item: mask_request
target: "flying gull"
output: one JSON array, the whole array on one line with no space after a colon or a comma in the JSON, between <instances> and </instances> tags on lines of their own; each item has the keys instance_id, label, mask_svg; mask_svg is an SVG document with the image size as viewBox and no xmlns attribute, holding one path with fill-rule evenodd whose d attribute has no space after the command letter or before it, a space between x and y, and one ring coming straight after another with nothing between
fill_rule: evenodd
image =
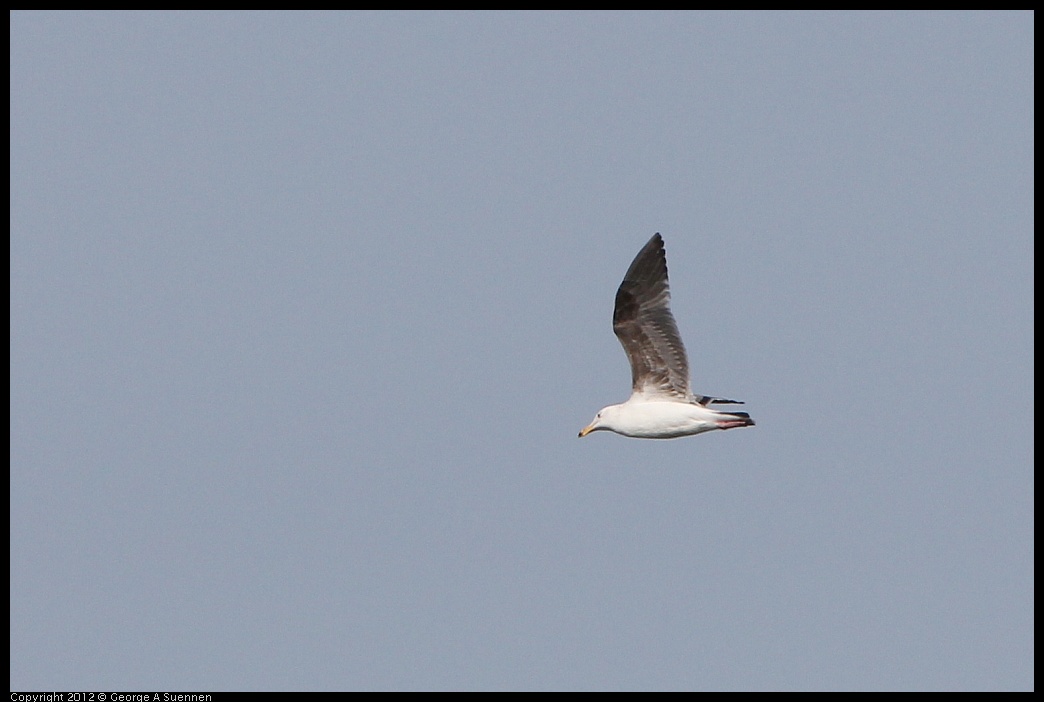
<instances>
[{"instance_id":1,"label":"flying gull","mask_svg":"<svg viewBox=\"0 0 1044 702\"><path fill-rule=\"evenodd\" d=\"M662 237L657 232L638 254L627 271L616 295L613 328L628 357L632 373L632 396L625 402L603 408L589 425L578 433L581 438L594 431L606 430L634 438L673 438L707 432L755 425L746 412L723 412L709 406L716 404L744 404L738 401L695 394L691 391L687 356L671 311L666 259Z\"/></svg>"}]
</instances>

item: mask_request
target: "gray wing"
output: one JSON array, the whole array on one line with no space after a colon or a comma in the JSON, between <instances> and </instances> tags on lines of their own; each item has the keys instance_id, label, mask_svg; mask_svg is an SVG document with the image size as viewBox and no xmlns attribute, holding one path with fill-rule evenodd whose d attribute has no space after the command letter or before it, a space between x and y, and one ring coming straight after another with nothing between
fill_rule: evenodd
<instances>
[{"instance_id":1,"label":"gray wing","mask_svg":"<svg viewBox=\"0 0 1044 702\"><path fill-rule=\"evenodd\" d=\"M663 395L688 401L693 399L690 391L687 355L669 306L670 298L666 260L662 237L657 233L647 243L632 262L616 294L613 328L627 355L631 366L633 392Z\"/></svg>"}]
</instances>

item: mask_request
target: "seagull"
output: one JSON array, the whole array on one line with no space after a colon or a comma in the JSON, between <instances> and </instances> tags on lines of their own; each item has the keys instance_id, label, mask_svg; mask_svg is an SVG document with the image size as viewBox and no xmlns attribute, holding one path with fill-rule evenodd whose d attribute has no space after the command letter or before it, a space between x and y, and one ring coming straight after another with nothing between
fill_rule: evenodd
<instances>
[{"instance_id":1,"label":"seagull","mask_svg":"<svg viewBox=\"0 0 1044 702\"><path fill-rule=\"evenodd\" d=\"M657 232L636 256L626 273L616 295L612 326L627 355L632 371L632 394L626 402L605 407L597 413L593 421L579 432L579 438L596 431L607 430L629 437L666 439L755 425L747 412L727 412L714 409L709 405L744 404L739 401L695 394L691 391L687 355L671 311L666 258L662 236Z\"/></svg>"}]
</instances>

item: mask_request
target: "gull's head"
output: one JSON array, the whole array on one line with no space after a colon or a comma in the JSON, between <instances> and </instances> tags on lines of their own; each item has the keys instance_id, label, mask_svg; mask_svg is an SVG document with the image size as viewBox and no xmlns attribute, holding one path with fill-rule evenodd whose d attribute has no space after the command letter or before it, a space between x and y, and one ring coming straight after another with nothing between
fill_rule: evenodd
<instances>
[{"instance_id":1,"label":"gull's head","mask_svg":"<svg viewBox=\"0 0 1044 702\"><path fill-rule=\"evenodd\" d=\"M589 425L580 430L578 437L582 438L594 431L601 430L608 430L613 431L613 421L619 406L613 405L604 408L597 413L595 417Z\"/></svg>"}]
</instances>

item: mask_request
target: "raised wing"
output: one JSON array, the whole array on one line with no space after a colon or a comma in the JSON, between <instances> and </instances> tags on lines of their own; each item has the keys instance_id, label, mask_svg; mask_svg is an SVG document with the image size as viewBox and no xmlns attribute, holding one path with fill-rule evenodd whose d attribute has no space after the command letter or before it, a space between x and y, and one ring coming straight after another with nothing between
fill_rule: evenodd
<instances>
[{"instance_id":1,"label":"raised wing","mask_svg":"<svg viewBox=\"0 0 1044 702\"><path fill-rule=\"evenodd\" d=\"M638 254L627 271L616 295L613 323L614 332L622 344L631 365L633 392L647 395L660 395L691 400L687 355L670 308L670 298L666 260L662 237L657 232Z\"/></svg>"}]
</instances>

